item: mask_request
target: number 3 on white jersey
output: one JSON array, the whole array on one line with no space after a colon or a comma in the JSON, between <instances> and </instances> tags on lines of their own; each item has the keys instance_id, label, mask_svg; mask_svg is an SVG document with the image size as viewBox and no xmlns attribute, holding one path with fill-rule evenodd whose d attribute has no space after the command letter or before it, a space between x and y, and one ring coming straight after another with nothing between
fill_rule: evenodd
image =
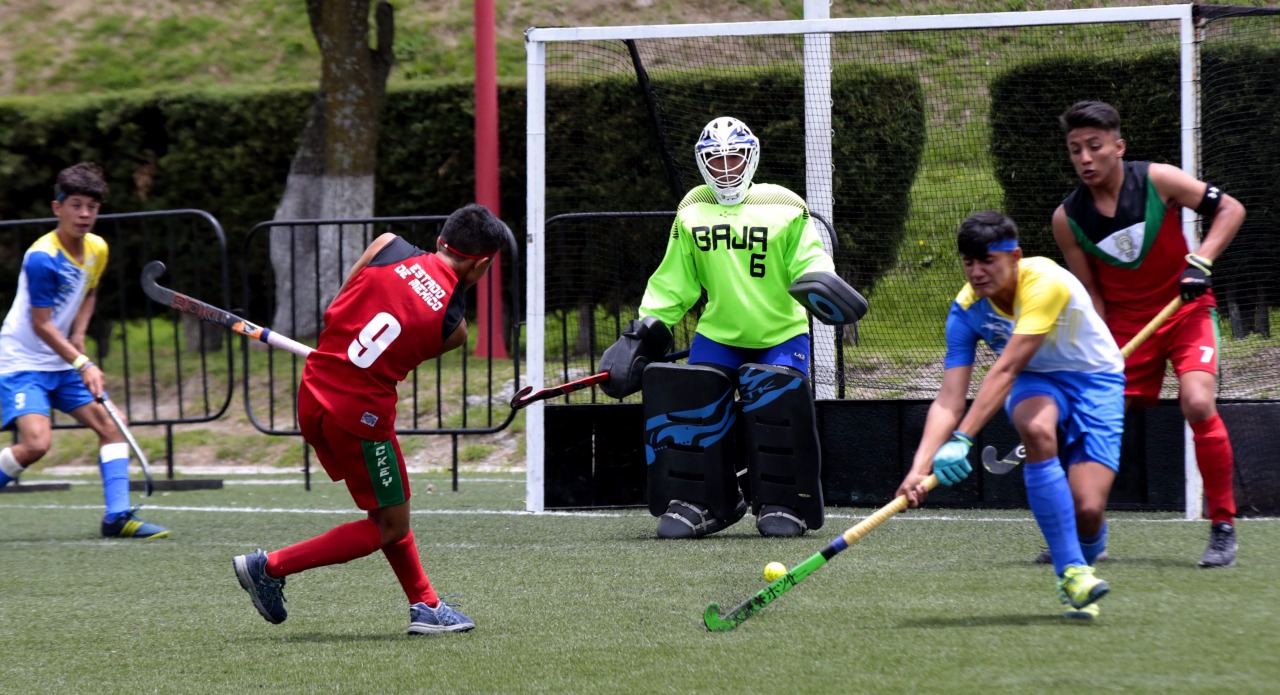
<instances>
[{"instance_id":1,"label":"number 3 on white jersey","mask_svg":"<svg viewBox=\"0 0 1280 695\"><path fill-rule=\"evenodd\" d=\"M1207 364L1212 362L1216 351L1214 347L1206 346L1199 346L1203 353L1202 355L1201 362Z\"/></svg>"},{"instance_id":2,"label":"number 3 on white jersey","mask_svg":"<svg viewBox=\"0 0 1280 695\"><path fill-rule=\"evenodd\" d=\"M390 345L401 334L401 326L395 317L385 312L380 312L371 319L361 331L357 338L350 343L348 350L348 356L351 362L361 368L368 368Z\"/></svg>"}]
</instances>

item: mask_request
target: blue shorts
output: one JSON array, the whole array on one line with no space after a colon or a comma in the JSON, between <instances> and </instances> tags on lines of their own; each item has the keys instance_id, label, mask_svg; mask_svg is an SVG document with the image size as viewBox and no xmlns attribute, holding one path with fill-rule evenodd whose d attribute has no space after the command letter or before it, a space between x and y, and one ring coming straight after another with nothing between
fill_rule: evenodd
<instances>
[{"instance_id":1,"label":"blue shorts","mask_svg":"<svg viewBox=\"0 0 1280 695\"><path fill-rule=\"evenodd\" d=\"M1125 378L1123 373L1025 372L1018 374L1006 403L1006 411L1012 420L1013 409L1022 401L1030 397L1045 396L1053 398L1059 411L1059 429L1063 434L1062 446L1068 465L1083 461L1098 462L1118 472L1124 421L1124 398Z\"/></svg>"},{"instance_id":2,"label":"blue shorts","mask_svg":"<svg viewBox=\"0 0 1280 695\"><path fill-rule=\"evenodd\" d=\"M696 333L690 346L689 363L717 364L735 370L748 363L766 364L796 369L807 377L811 346L809 334L802 334L769 348L756 349L735 347L722 344Z\"/></svg>"},{"instance_id":3,"label":"blue shorts","mask_svg":"<svg viewBox=\"0 0 1280 695\"><path fill-rule=\"evenodd\" d=\"M0 374L0 428L7 429L17 417L33 413L50 416L52 408L68 413L95 400L84 384L79 372L75 368L57 371L23 371Z\"/></svg>"}]
</instances>

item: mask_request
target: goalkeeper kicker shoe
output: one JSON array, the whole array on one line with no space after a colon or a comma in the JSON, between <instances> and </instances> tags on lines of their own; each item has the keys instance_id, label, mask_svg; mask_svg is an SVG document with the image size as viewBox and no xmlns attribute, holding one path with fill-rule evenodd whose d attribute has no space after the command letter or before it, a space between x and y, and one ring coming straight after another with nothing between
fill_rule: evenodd
<instances>
[{"instance_id":1,"label":"goalkeeper kicker shoe","mask_svg":"<svg viewBox=\"0 0 1280 695\"><path fill-rule=\"evenodd\" d=\"M1107 582L1095 576L1093 567L1082 565L1069 565L1065 568L1063 576L1058 583L1058 587L1063 593L1072 607L1077 608L1082 608L1100 599L1109 592L1109 586Z\"/></svg>"},{"instance_id":2,"label":"goalkeeper kicker shoe","mask_svg":"<svg viewBox=\"0 0 1280 695\"><path fill-rule=\"evenodd\" d=\"M1231 567L1235 565L1237 546L1236 528L1232 524L1225 522L1212 523L1209 544L1199 563L1201 567L1209 568L1220 567Z\"/></svg>"},{"instance_id":3,"label":"goalkeeper kicker shoe","mask_svg":"<svg viewBox=\"0 0 1280 695\"><path fill-rule=\"evenodd\" d=\"M761 535L767 537L798 537L803 535L807 529L804 519L799 516L796 511L788 507L780 505L763 505L757 518L757 528Z\"/></svg>"},{"instance_id":4,"label":"goalkeeper kicker shoe","mask_svg":"<svg viewBox=\"0 0 1280 695\"><path fill-rule=\"evenodd\" d=\"M101 536L105 538L129 538L152 539L167 538L169 534L169 529L142 520L135 515L139 506L135 506L122 513L112 516L104 516L100 528Z\"/></svg>"},{"instance_id":5,"label":"goalkeeper kicker shoe","mask_svg":"<svg viewBox=\"0 0 1280 695\"><path fill-rule=\"evenodd\" d=\"M475 628L474 622L467 616L459 612L450 604L441 600L435 609L422 602L416 603L410 607L410 624L406 634L415 635L431 634L446 632L465 632Z\"/></svg>"},{"instance_id":6,"label":"goalkeeper kicker shoe","mask_svg":"<svg viewBox=\"0 0 1280 695\"><path fill-rule=\"evenodd\" d=\"M740 497L739 501L730 517L722 520L715 517L708 508L698 503L675 500L671 501L666 511L659 519L656 532L659 539L694 539L715 533L737 522L745 516L747 509L746 501Z\"/></svg>"},{"instance_id":7,"label":"goalkeeper kicker shoe","mask_svg":"<svg viewBox=\"0 0 1280 695\"><path fill-rule=\"evenodd\" d=\"M240 585L249 593L255 607L263 618L274 624L282 623L287 617L287 611L284 606L283 588L286 582L285 578L272 578L266 572L267 554L259 548L255 553L238 556L233 559L233 566Z\"/></svg>"}]
</instances>

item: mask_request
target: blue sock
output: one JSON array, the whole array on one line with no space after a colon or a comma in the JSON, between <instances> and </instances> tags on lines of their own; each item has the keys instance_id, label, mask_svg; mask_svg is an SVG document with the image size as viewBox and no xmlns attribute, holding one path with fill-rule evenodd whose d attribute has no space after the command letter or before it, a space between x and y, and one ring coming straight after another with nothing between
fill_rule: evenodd
<instances>
[{"instance_id":1,"label":"blue sock","mask_svg":"<svg viewBox=\"0 0 1280 695\"><path fill-rule=\"evenodd\" d=\"M129 449L126 443L105 444L101 449L100 458L100 472L102 477L107 520L111 521L117 516L129 510L130 502L128 466L129 462Z\"/></svg>"},{"instance_id":2,"label":"blue sock","mask_svg":"<svg viewBox=\"0 0 1280 695\"><path fill-rule=\"evenodd\" d=\"M1105 520L1098 534L1091 537L1080 537L1079 541L1085 561L1090 565L1094 565L1099 554L1105 549L1107 540L1108 530L1107 522Z\"/></svg>"},{"instance_id":3,"label":"blue sock","mask_svg":"<svg viewBox=\"0 0 1280 695\"><path fill-rule=\"evenodd\" d=\"M4 487L15 479L2 470L0 470L0 488Z\"/></svg>"},{"instance_id":4,"label":"blue sock","mask_svg":"<svg viewBox=\"0 0 1280 695\"><path fill-rule=\"evenodd\" d=\"M1024 464L1024 477L1029 505L1051 552L1056 575L1062 576L1065 566L1086 564L1081 549L1076 529L1073 497L1065 473L1057 457L1044 461Z\"/></svg>"}]
</instances>

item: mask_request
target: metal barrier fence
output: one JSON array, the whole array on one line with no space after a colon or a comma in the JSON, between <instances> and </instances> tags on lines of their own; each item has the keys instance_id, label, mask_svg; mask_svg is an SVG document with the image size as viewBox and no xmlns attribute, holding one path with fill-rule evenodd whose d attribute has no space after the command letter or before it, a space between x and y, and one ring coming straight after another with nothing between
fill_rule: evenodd
<instances>
[{"instance_id":1,"label":"metal barrier fence","mask_svg":"<svg viewBox=\"0 0 1280 695\"><path fill-rule=\"evenodd\" d=\"M384 232L395 232L420 248L433 249L447 215L350 219L279 220L259 223L250 230L243 247L242 305L249 308L247 318L313 346L326 309L348 270L372 240ZM456 350L419 366L401 386L396 432L401 435L449 435L452 446L452 487L458 490L459 436L492 434L508 427L517 415L505 405L519 387L520 371L517 316L521 318L519 246L508 228L509 246L501 274L490 271L470 293L474 298L483 284L491 330L510 347L511 358L471 355L471 348ZM303 368L299 357L260 348L260 343L242 340L245 411L254 427L265 434L299 436L295 397ZM305 486L311 489L310 447L303 443ZM475 317L468 317L473 339L478 333ZM406 458L412 457L412 448L403 442ZM496 315L506 306L505 317ZM478 309L474 300L467 305Z\"/></svg>"},{"instance_id":2,"label":"metal barrier fence","mask_svg":"<svg viewBox=\"0 0 1280 695\"><path fill-rule=\"evenodd\" d=\"M159 308L142 294L139 279L142 266L153 258L166 262L169 278L181 276L181 283L189 292L227 305L231 299L226 242L221 224L210 214L200 210L161 211L99 215L94 231L109 243L108 267L98 287L96 310L90 326L88 351L104 372L109 393L126 414L132 427L163 426L167 479L174 480L173 426L209 422L222 417L232 400L233 368L231 349L221 350L225 336L222 330ZM13 301L25 252L34 241L58 226L56 217L31 220L0 221L0 309L7 312ZM82 428L79 423L54 413L55 429ZM169 487L209 487L210 481L184 481Z\"/></svg>"}]
</instances>

